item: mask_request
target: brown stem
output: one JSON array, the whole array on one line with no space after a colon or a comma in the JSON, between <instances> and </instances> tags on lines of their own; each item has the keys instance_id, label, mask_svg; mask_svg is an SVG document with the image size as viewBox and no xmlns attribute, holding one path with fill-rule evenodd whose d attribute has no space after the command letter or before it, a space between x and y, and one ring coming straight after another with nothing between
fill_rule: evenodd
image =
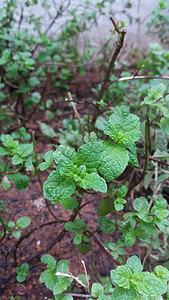
<instances>
[{"instance_id":1,"label":"brown stem","mask_svg":"<svg viewBox=\"0 0 169 300\"><path fill-rule=\"evenodd\" d=\"M83 141L84 139L84 131L83 126L81 121L80 116L78 112L74 102L73 101L72 96L70 92L68 92L68 100L71 101L72 106L75 113L77 117L80 127L82 133Z\"/></svg>"},{"instance_id":2,"label":"brown stem","mask_svg":"<svg viewBox=\"0 0 169 300\"><path fill-rule=\"evenodd\" d=\"M125 34L126 34L126 30L120 30L120 29L112 17L111 15L110 18L114 26L116 33L118 33L119 37L119 38L116 42L116 47L114 51L110 62L101 88L98 99L97 101L99 102L103 97L104 94L107 89L107 85L109 81L110 77L110 75L112 72L114 68L115 63L120 52L123 46ZM95 109L92 120L90 125L89 132L93 131L97 118L101 112L99 113Z\"/></svg>"},{"instance_id":3,"label":"brown stem","mask_svg":"<svg viewBox=\"0 0 169 300\"><path fill-rule=\"evenodd\" d=\"M89 237L93 239L94 241L101 249L106 255L107 256L108 256L110 260L114 262L114 263L119 266L122 264L112 256L110 252L106 249L102 243L93 233L88 230L87 231L87 235L88 233Z\"/></svg>"}]
</instances>

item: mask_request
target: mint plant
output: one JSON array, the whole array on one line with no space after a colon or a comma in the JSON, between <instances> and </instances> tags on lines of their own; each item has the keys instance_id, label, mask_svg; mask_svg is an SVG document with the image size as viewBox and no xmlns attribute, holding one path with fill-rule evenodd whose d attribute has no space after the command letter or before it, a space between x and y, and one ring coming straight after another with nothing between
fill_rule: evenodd
<instances>
[{"instance_id":1,"label":"mint plant","mask_svg":"<svg viewBox=\"0 0 169 300\"><path fill-rule=\"evenodd\" d=\"M10 0L1 7L0 57L1 73L0 93L2 132L0 150L1 163L0 167L1 181L1 189L8 191L13 183L18 190L26 189L31 178L36 175L45 200L45 204L52 219L28 230L25 234L21 230L28 227L31 221L29 217L20 217L16 222L6 221L6 217L0 215L1 239L5 250L7 233L17 239L13 249L13 265L16 269L16 278L19 283L24 282L29 274L29 262L37 257L41 256L41 263L47 266L42 272L39 279L53 294L54 299L70 300L75 297L102 300L109 299L167 299L169 272L167 268L168 258L168 239L169 215L168 204L163 194L163 189L168 183L168 138L169 120L168 93L166 81L168 77L168 51L157 44L151 44L148 55L138 62L138 69L133 76L129 62L123 61L121 70L117 58L123 46L125 35L124 22L117 24L112 16L110 17L117 39L112 52L109 42L94 56L88 42L82 56L76 46L81 33L97 22L98 17L104 14L104 9L115 1L92 2L87 0L72 9L69 1L53 3L56 13L54 17L52 8L45 0L42 5L52 20L44 32L42 25L42 16L37 18L33 14L27 18L32 27L32 33L23 28L24 10L20 2ZM70 79L91 71L89 64L98 54L101 71L106 73L96 88L96 83L92 90L96 96L94 100L75 101L69 91L67 103L71 103L68 114L73 107L74 118L65 118L57 104L57 98L61 99L62 93L69 89ZM48 253L53 246L61 241L65 235L76 251L90 255L95 275L89 276L84 260L81 260L84 272L74 274L71 261L63 259L57 260ZM44 247L23 261L18 253L21 243L44 227L59 224L60 229ZM95 264L94 245L99 246L99 251L109 259L113 265L107 271L110 276L101 277L101 268ZM84 218L83 208L95 201L98 216L91 225L87 214ZM56 20L63 16L68 11L70 16L55 37L49 33ZM32 116L36 117L36 111L40 116L40 120L36 119L37 137L32 131L32 144L29 124ZM38 153L35 143L41 140L49 142L46 153L42 154ZM81 117L76 104L91 105L94 109ZM52 206L56 209L56 204L66 210L64 219L56 216ZM38 1L26 1L26 6L31 9L38 4ZM160 9L168 7L164 1L160 1ZM20 22L15 16L16 10L20 15ZM105 65L101 67L102 57L105 58ZM55 88L55 98L51 97L53 88ZM126 1L126 8L132 6L130 2ZM136 248L136 256L131 252ZM59 122L54 120L60 115ZM153 86L151 79L156 80ZM43 296L36 291L38 297ZM140 71L144 75L137 75Z\"/></svg>"}]
</instances>

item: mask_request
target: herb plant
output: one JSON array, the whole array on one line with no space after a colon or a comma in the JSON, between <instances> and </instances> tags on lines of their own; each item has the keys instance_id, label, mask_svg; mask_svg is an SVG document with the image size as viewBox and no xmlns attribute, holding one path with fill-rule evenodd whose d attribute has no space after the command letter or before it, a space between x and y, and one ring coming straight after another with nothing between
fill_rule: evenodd
<instances>
[{"instance_id":1,"label":"herb plant","mask_svg":"<svg viewBox=\"0 0 169 300\"><path fill-rule=\"evenodd\" d=\"M56 88L59 95L64 91L68 90L71 79L79 72L83 77L87 69L87 62L92 59L91 48L87 45L83 56L78 52L77 45L81 33L97 22L98 17L104 14L104 8L116 1L105 1L98 2L85 1L76 8L71 10L70 1L56 3L52 1L57 12L44 33L42 25L42 16L36 19L34 14L28 17L34 32L30 34L27 29L21 28L24 17L24 9L19 1L11 0L5 3L1 9L0 49L1 81L0 85L1 121L4 126L0 138L0 159L1 189L8 192L13 184L20 192L27 188L33 177L37 176L46 208L52 220L34 227L29 217L21 216L15 221L6 222L6 216L9 212L1 200L0 230L0 239L4 247L9 236L17 239L13 251L13 265L16 269L15 279L20 283L26 284L31 276L31 262L36 256L24 259L19 258L18 251L23 241L45 227L59 224L60 229L43 250L37 251L37 257L41 256L42 269L39 279L40 283L46 286L49 296L56 300L71 300L75 298L82 298L103 300L140 299L169 299L168 284L169 279L168 262L168 239L169 217L168 203L164 196L169 176L168 168L169 164L168 142L169 124L168 61L168 51L158 44L150 44L148 55L138 62L138 70L134 76L127 62L121 62L126 68L126 72L117 71L118 66L117 59L123 47L125 35L124 22L117 24L111 15L110 19L117 38L114 49L102 69L106 70L102 82L93 86L94 100L78 102L68 91L67 105L73 109L74 117L64 117L55 123L55 119L59 110L54 99L50 97L48 86ZM81 261L84 272L72 271L71 259L57 259L47 252L66 235L77 253L88 254L91 258L95 276L89 275L85 262ZM107 276L101 276L97 269L93 253L93 244L97 245L102 255L107 257L112 264L107 271ZM56 37L48 35L55 21L66 13L69 10L69 18ZM159 1L160 10L153 10L153 21L158 27L157 19L165 23L161 37L165 35L165 28L168 24L166 18L161 18L161 12L169 7L165 1ZM96 203L98 217L91 226L88 216L84 217L84 207ZM38 153L37 143L40 139L49 142L46 153ZM40 121L36 120L36 133L27 129L31 119L36 116L37 111L40 115ZM91 113L84 113L81 119L76 103L92 107ZM67 212L65 219L56 217L52 209L57 206ZM25 1L27 8L34 8L39 1ZM52 7L44 0L42 4L50 16ZM13 15L21 7L20 21ZM110 48L106 47L99 52L104 55ZM126 8L133 6L129 1L124 1ZM23 285L20 285L19 291L23 291ZM139 71L146 75L138 75Z\"/></svg>"}]
</instances>

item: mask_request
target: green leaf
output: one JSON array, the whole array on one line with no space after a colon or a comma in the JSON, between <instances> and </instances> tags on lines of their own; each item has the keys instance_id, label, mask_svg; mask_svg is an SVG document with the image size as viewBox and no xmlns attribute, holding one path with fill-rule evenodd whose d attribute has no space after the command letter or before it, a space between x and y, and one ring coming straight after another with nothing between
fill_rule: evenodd
<instances>
[{"instance_id":1,"label":"green leaf","mask_svg":"<svg viewBox=\"0 0 169 300\"><path fill-rule=\"evenodd\" d=\"M130 231L125 234L125 247L130 247L135 243L136 239L135 235L134 230L130 229Z\"/></svg>"},{"instance_id":2,"label":"green leaf","mask_svg":"<svg viewBox=\"0 0 169 300\"><path fill-rule=\"evenodd\" d=\"M66 199L65 199L63 203L63 208L66 210L71 210L77 207L78 205L78 201L74 198L70 197Z\"/></svg>"},{"instance_id":3,"label":"green leaf","mask_svg":"<svg viewBox=\"0 0 169 300\"><path fill-rule=\"evenodd\" d=\"M108 198L103 198L99 206L98 211L98 215L100 216L104 216L114 211L115 211L114 203L114 199Z\"/></svg>"},{"instance_id":4,"label":"green leaf","mask_svg":"<svg viewBox=\"0 0 169 300\"><path fill-rule=\"evenodd\" d=\"M117 197L120 198L122 198L126 196L128 190L126 186L124 185L123 185L118 189L117 193Z\"/></svg>"},{"instance_id":5,"label":"green leaf","mask_svg":"<svg viewBox=\"0 0 169 300\"><path fill-rule=\"evenodd\" d=\"M105 180L97 174L93 172L94 173L86 174L84 178L82 178L78 177L78 180L76 179L77 177L74 176L74 178L77 182L77 184L81 187L85 189L92 189L96 191L101 191L99 192L106 193L107 191L107 185Z\"/></svg>"},{"instance_id":6,"label":"green leaf","mask_svg":"<svg viewBox=\"0 0 169 300\"><path fill-rule=\"evenodd\" d=\"M45 264L47 264L47 268L51 270L55 269L56 264L56 260L53 258L54 257L48 254L44 254L41 258L41 262Z\"/></svg>"},{"instance_id":7,"label":"green leaf","mask_svg":"<svg viewBox=\"0 0 169 300\"><path fill-rule=\"evenodd\" d=\"M55 116L55 113L49 110L46 110L46 116L49 120L53 120Z\"/></svg>"},{"instance_id":8,"label":"green leaf","mask_svg":"<svg viewBox=\"0 0 169 300\"><path fill-rule=\"evenodd\" d=\"M43 51L41 52L40 52L38 56L38 60L40 64L45 62L46 61L50 60L50 55L47 53L49 52Z\"/></svg>"},{"instance_id":9,"label":"green leaf","mask_svg":"<svg viewBox=\"0 0 169 300\"><path fill-rule=\"evenodd\" d=\"M12 162L14 165L18 165L23 163L24 161L24 159L17 154L12 157Z\"/></svg>"},{"instance_id":10,"label":"green leaf","mask_svg":"<svg viewBox=\"0 0 169 300\"><path fill-rule=\"evenodd\" d=\"M112 299L110 300L123 300L121 299L128 300L135 300L136 298L136 291L134 287L130 287L130 289L125 289L121 287L117 286L116 286L115 290L114 290Z\"/></svg>"},{"instance_id":11,"label":"green leaf","mask_svg":"<svg viewBox=\"0 0 169 300\"><path fill-rule=\"evenodd\" d=\"M122 110L115 111L111 116L109 120L104 124L103 125L103 131L108 135L115 141L119 143L122 143L126 145L130 145L130 144L135 142L139 139L141 135L139 118L135 115L134 114L130 114L128 108L124 107L120 109Z\"/></svg>"},{"instance_id":12,"label":"green leaf","mask_svg":"<svg viewBox=\"0 0 169 300\"><path fill-rule=\"evenodd\" d=\"M70 284L66 278L64 279L61 281L61 280L55 283L55 285L53 287L53 292L54 296L57 295L58 295L65 291L70 285Z\"/></svg>"},{"instance_id":13,"label":"green leaf","mask_svg":"<svg viewBox=\"0 0 169 300\"><path fill-rule=\"evenodd\" d=\"M68 274L69 272L69 260L61 260L57 263L57 267L56 271L59 272ZM59 276L58 279L59 280L65 277L63 276Z\"/></svg>"},{"instance_id":14,"label":"green leaf","mask_svg":"<svg viewBox=\"0 0 169 300\"><path fill-rule=\"evenodd\" d=\"M101 216L98 220L98 222L102 230L103 231L109 234L112 234L115 230L115 221L114 219L110 219L104 216L102 218Z\"/></svg>"},{"instance_id":15,"label":"green leaf","mask_svg":"<svg viewBox=\"0 0 169 300\"><path fill-rule=\"evenodd\" d=\"M56 274L55 276L56 271L55 269L52 271L47 269L46 271L45 269L45 271L41 273L39 280L41 283L45 283L46 287L52 291L55 284L58 280Z\"/></svg>"},{"instance_id":16,"label":"green leaf","mask_svg":"<svg viewBox=\"0 0 169 300\"><path fill-rule=\"evenodd\" d=\"M13 151L13 153L17 153L15 154L19 156L22 158L24 158L30 155L31 153L32 155L33 149L33 144L19 144Z\"/></svg>"},{"instance_id":17,"label":"green leaf","mask_svg":"<svg viewBox=\"0 0 169 300\"><path fill-rule=\"evenodd\" d=\"M17 227L23 229L29 226L31 222L30 218L26 217L22 217L20 218L16 221L16 223Z\"/></svg>"},{"instance_id":18,"label":"green leaf","mask_svg":"<svg viewBox=\"0 0 169 300\"><path fill-rule=\"evenodd\" d=\"M149 90L148 95L149 97L155 99L155 100L160 98L163 97L164 92L166 88L164 85L165 84L158 84L154 86Z\"/></svg>"},{"instance_id":19,"label":"green leaf","mask_svg":"<svg viewBox=\"0 0 169 300\"><path fill-rule=\"evenodd\" d=\"M149 172L145 175L144 180L144 188L147 190L148 187L154 174L154 171L150 172Z\"/></svg>"},{"instance_id":20,"label":"green leaf","mask_svg":"<svg viewBox=\"0 0 169 300\"><path fill-rule=\"evenodd\" d=\"M132 145L128 145L127 148L129 151L129 163L128 163L130 166L139 167L139 165L137 157L136 146L135 144L130 144Z\"/></svg>"},{"instance_id":21,"label":"green leaf","mask_svg":"<svg viewBox=\"0 0 169 300\"><path fill-rule=\"evenodd\" d=\"M39 84L40 82L38 78L36 77L30 77L28 80L28 85L31 87L33 87Z\"/></svg>"},{"instance_id":22,"label":"green leaf","mask_svg":"<svg viewBox=\"0 0 169 300\"><path fill-rule=\"evenodd\" d=\"M65 224L65 229L68 231L73 231L75 227L73 222L71 221L67 222Z\"/></svg>"},{"instance_id":23,"label":"green leaf","mask_svg":"<svg viewBox=\"0 0 169 300\"><path fill-rule=\"evenodd\" d=\"M103 294L103 290L104 290L102 285L99 283L93 283L92 285L91 292L92 296L96 298L97 297L101 296Z\"/></svg>"},{"instance_id":24,"label":"green leaf","mask_svg":"<svg viewBox=\"0 0 169 300\"><path fill-rule=\"evenodd\" d=\"M80 230L86 231L87 230L87 226L85 222L81 219L76 219L74 223L74 225L75 229Z\"/></svg>"},{"instance_id":25,"label":"green leaf","mask_svg":"<svg viewBox=\"0 0 169 300\"><path fill-rule=\"evenodd\" d=\"M160 219L156 217L154 218L154 222L161 231L167 234L168 234L168 230L169 222L167 219Z\"/></svg>"},{"instance_id":26,"label":"green leaf","mask_svg":"<svg viewBox=\"0 0 169 300\"><path fill-rule=\"evenodd\" d=\"M54 102L50 99L49 98L46 102L46 106L47 108L51 108L53 103Z\"/></svg>"},{"instance_id":27,"label":"green leaf","mask_svg":"<svg viewBox=\"0 0 169 300\"><path fill-rule=\"evenodd\" d=\"M12 233L15 238L18 239L20 238L21 234L19 230L14 230L13 233Z\"/></svg>"},{"instance_id":28,"label":"green leaf","mask_svg":"<svg viewBox=\"0 0 169 300\"><path fill-rule=\"evenodd\" d=\"M75 230L75 237L73 239L73 243L76 245L80 245L82 242L83 234L79 232L76 232Z\"/></svg>"},{"instance_id":29,"label":"green leaf","mask_svg":"<svg viewBox=\"0 0 169 300\"><path fill-rule=\"evenodd\" d=\"M102 155L102 147L100 142L90 142L88 143L83 145L77 150L77 154L75 163L77 163L77 165L81 165L82 163L86 166L87 170L87 172L91 172L94 168L94 170L97 169L101 161Z\"/></svg>"},{"instance_id":30,"label":"green leaf","mask_svg":"<svg viewBox=\"0 0 169 300\"><path fill-rule=\"evenodd\" d=\"M12 174L8 175L8 178L14 182L15 187L19 190L25 190L25 189L29 184L29 180L27 176L26 175L22 175L22 174L18 172L17 174Z\"/></svg>"},{"instance_id":31,"label":"green leaf","mask_svg":"<svg viewBox=\"0 0 169 300\"><path fill-rule=\"evenodd\" d=\"M111 270L110 272L110 276L111 280L114 285L117 285L126 289L129 289L130 287L130 281L132 277L132 272L130 268L125 265L121 266L119 266L115 269L117 270Z\"/></svg>"},{"instance_id":32,"label":"green leaf","mask_svg":"<svg viewBox=\"0 0 169 300\"><path fill-rule=\"evenodd\" d=\"M0 147L0 156L3 156L11 154L11 152L6 149L2 147Z\"/></svg>"},{"instance_id":33,"label":"green leaf","mask_svg":"<svg viewBox=\"0 0 169 300\"><path fill-rule=\"evenodd\" d=\"M51 167L51 163L43 162L40 164L39 165L39 169L42 171L46 170L47 168Z\"/></svg>"},{"instance_id":34,"label":"green leaf","mask_svg":"<svg viewBox=\"0 0 169 300\"><path fill-rule=\"evenodd\" d=\"M160 265L159 265L155 267L154 270L156 276L161 278L167 281L169 281L169 270L166 268Z\"/></svg>"},{"instance_id":35,"label":"green leaf","mask_svg":"<svg viewBox=\"0 0 169 300\"><path fill-rule=\"evenodd\" d=\"M1 183L1 187L6 191L8 191L10 189L11 185L11 184L7 176L4 176L2 179Z\"/></svg>"},{"instance_id":36,"label":"green leaf","mask_svg":"<svg viewBox=\"0 0 169 300\"><path fill-rule=\"evenodd\" d=\"M53 150L49 150L49 151L45 153L45 160L46 162L51 163L53 160Z\"/></svg>"},{"instance_id":37,"label":"green leaf","mask_svg":"<svg viewBox=\"0 0 169 300\"><path fill-rule=\"evenodd\" d=\"M162 118L160 122L161 128L168 136L169 134L169 118Z\"/></svg>"},{"instance_id":38,"label":"green leaf","mask_svg":"<svg viewBox=\"0 0 169 300\"><path fill-rule=\"evenodd\" d=\"M1 140L4 146L10 149L11 150L15 149L19 143L18 141L14 140L12 136L8 134L1 134Z\"/></svg>"},{"instance_id":39,"label":"green leaf","mask_svg":"<svg viewBox=\"0 0 169 300\"><path fill-rule=\"evenodd\" d=\"M140 198L136 198L133 203L133 206L136 211L144 210L148 210L149 204L146 198L142 197L138 197Z\"/></svg>"},{"instance_id":40,"label":"green leaf","mask_svg":"<svg viewBox=\"0 0 169 300\"><path fill-rule=\"evenodd\" d=\"M15 223L11 221L8 222L8 226L11 230L12 229L15 227Z\"/></svg>"},{"instance_id":41,"label":"green leaf","mask_svg":"<svg viewBox=\"0 0 169 300\"><path fill-rule=\"evenodd\" d=\"M29 265L27 263L23 263L21 266L16 269L17 277L17 281L19 282L23 282L29 274Z\"/></svg>"},{"instance_id":42,"label":"green leaf","mask_svg":"<svg viewBox=\"0 0 169 300\"><path fill-rule=\"evenodd\" d=\"M43 189L44 197L49 200L53 201L53 203L61 203L63 199L64 200L72 195L75 189L76 185L75 181L73 179L65 178L65 176L61 176L61 175L56 172L58 171L52 171L51 173L44 184Z\"/></svg>"},{"instance_id":43,"label":"green leaf","mask_svg":"<svg viewBox=\"0 0 169 300\"><path fill-rule=\"evenodd\" d=\"M135 272L132 277L131 282L133 282L136 287L137 291L142 295L151 296L156 296L161 295L166 292L167 288L167 284L166 281L160 278L159 278L153 274L148 272L141 273Z\"/></svg>"},{"instance_id":44,"label":"green leaf","mask_svg":"<svg viewBox=\"0 0 169 300\"><path fill-rule=\"evenodd\" d=\"M118 211L123 210L124 206L124 205L127 201L126 200L121 198L117 198L114 202L115 209Z\"/></svg>"},{"instance_id":45,"label":"green leaf","mask_svg":"<svg viewBox=\"0 0 169 300\"><path fill-rule=\"evenodd\" d=\"M41 96L39 92L35 92L31 94L30 98L33 103L38 104L40 102L41 98Z\"/></svg>"},{"instance_id":46,"label":"green leaf","mask_svg":"<svg viewBox=\"0 0 169 300\"><path fill-rule=\"evenodd\" d=\"M100 164L98 169L100 173L104 176L105 180L109 182L121 175L125 169L128 163L129 159L128 151L120 145L114 143L109 141L104 141L102 145L103 147L103 156Z\"/></svg>"},{"instance_id":47,"label":"green leaf","mask_svg":"<svg viewBox=\"0 0 169 300\"><path fill-rule=\"evenodd\" d=\"M40 128L43 134L44 135L50 138L56 137L56 134L54 130L48 125L44 123L41 123L40 126Z\"/></svg>"},{"instance_id":48,"label":"green leaf","mask_svg":"<svg viewBox=\"0 0 169 300\"><path fill-rule=\"evenodd\" d=\"M60 160L68 159L73 160L76 155L75 149L66 145L61 145L59 146L58 146L56 150L53 154L53 158L55 161L57 165Z\"/></svg>"},{"instance_id":49,"label":"green leaf","mask_svg":"<svg viewBox=\"0 0 169 300\"><path fill-rule=\"evenodd\" d=\"M128 259L127 260L125 265L131 269L131 270L135 272L136 271L141 272L143 269L143 267L140 260L137 256L133 255L135 256L133 256Z\"/></svg>"}]
</instances>

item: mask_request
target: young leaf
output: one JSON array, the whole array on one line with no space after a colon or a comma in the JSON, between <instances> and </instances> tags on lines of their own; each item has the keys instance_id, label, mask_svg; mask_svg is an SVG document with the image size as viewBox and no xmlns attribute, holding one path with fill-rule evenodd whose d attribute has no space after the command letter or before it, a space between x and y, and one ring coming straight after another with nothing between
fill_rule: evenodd
<instances>
[{"instance_id":1,"label":"young leaf","mask_svg":"<svg viewBox=\"0 0 169 300\"><path fill-rule=\"evenodd\" d=\"M140 272L143 270L143 267L140 260L137 256L133 255L135 256L133 256L128 259L127 260L125 265L131 269L131 270L135 272L135 271Z\"/></svg>"},{"instance_id":2,"label":"young leaf","mask_svg":"<svg viewBox=\"0 0 169 300\"><path fill-rule=\"evenodd\" d=\"M23 229L29 226L31 222L31 220L27 217L22 217L20 218L16 221L16 223L17 227Z\"/></svg>"},{"instance_id":3,"label":"young leaf","mask_svg":"<svg viewBox=\"0 0 169 300\"><path fill-rule=\"evenodd\" d=\"M156 276L161 278L167 281L169 281L169 270L166 268L160 265L159 265L155 267L154 270Z\"/></svg>"},{"instance_id":4,"label":"young leaf","mask_svg":"<svg viewBox=\"0 0 169 300\"><path fill-rule=\"evenodd\" d=\"M44 254L41 258L41 262L45 264L47 264L47 268L51 270L55 269L56 264L56 260L53 258L54 257L48 254Z\"/></svg>"},{"instance_id":5,"label":"young leaf","mask_svg":"<svg viewBox=\"0 0 169 300\"><path fill-rule=\"evenodd\" d=\"M149 204L146 198L142 197L138 198L136 198L133 203L133 206L136 211L144 210L148 210Z\"/></svg>"},{"instance_id":6,"label":"young leaf","mask_svg":"<svg viewBox=\"0 0 169 300\"><path fill-rule=\"evenodd\" d=\"M65 145L62 145L58 146L56 150L53 154L53 158L55 161L57 165L60 160L68 159L73 160L76 155L75 149L71 147Z\"/></svg>"},{"instance_id":7,"label":"young leaf","mask_svg":"<svg viewBox=\"0 0 169 300\"><path fill-rule=\"evenodd\" d=\"M25 281L26 278L29 274L29 265L27 263L23 263L21 266L16 269L17 276L17 280L18 282L22 282Z\"/></svg>"},{"instance_id":8,"label":"young leaf","mask_svg":"<svg viewBox=\"0 0 169 300\"><path fill-rule=\"evenodd\" d=\"M126 145L130 145L130 144L135 142L139 139L141 135L139 118L135 115L134 114L130 114L128 108L124 107L120 109L122 110L115 111L111 116L109 120L104 124L103 125L103 131L108 135L115 141L119 143L122 143Z\"/></svg>"},{"instance_id":9,"label":"young leaf","mask_svg":"<svg viewBox=\"0 0 169 300\"><path fill-rule=\"evenodd\" d=\"M21 234L19 230L14 230L13 233L12 233L15 238L18 239L20 238Z\"/></svg>"},{"instance_id":10,"label":"young leaf","mask_svg":"<svg viewBox=\"0 0 169 300\"><path fill-rule=\"evenodd\" d=\"M102 155L102 147L100 142L89 142L89 143L82 145L77 151L76 163L79 165L83 164L82 163L86 166L87 170L87 172L90 172L90 170L97 169L101 161Z\"/></svg>"},{"instance_id":11,"label":"young leaf","mask_svg":"<svg viewBox=\"0 0 169 300\"><path fill-rule=\"evenodd\" d=\"M127 201L126 200L121 198L117 198L114 202L115 209L118 211L123 210L124 205Z\"/></svg>"},{"instance_id":12,"label":"young leaf","mask_svg":"<svg viewBox=\"0 0 169 300\"><path fill-rule=\"evenodd\" d=\"M119 266L115 269L117 270L111 270L110 272L110 276L111 280L114 285L117 285L126 289L129 289L131 284L130 281L132 277L132 272L130 268L128 266L124 265L123 266Z\"/></svg>"},{"instance_id":13,"label":"young leaf","mask_svg":"<svg viewBox=\"0 0 169 300\"><path fill-rule=\"evenodd\" d=\"M53 150L49 150L49 151L45 153L45 161L49 163L51 163L53 159Z\"/></svg>"},{"instance_id":14,"label":"young leaf","mask_svg":"<svg viewBox=\"0 0 169 300\"><path fill-rule=\"evenodd\" d=\"M99 283L93 283L92 285L91 292L92 296L96 298L102 295L104 290L102 285Z\"/></svg>"}]
</instances>

